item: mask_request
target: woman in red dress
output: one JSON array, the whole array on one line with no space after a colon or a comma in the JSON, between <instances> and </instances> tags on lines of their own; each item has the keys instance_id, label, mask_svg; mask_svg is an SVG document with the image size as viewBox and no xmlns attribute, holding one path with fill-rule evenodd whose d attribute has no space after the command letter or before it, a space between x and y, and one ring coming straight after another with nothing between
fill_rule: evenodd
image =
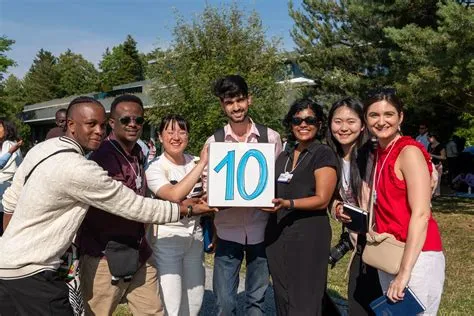
<instances>
[{"instance_id":1,"label":"woman in red dress","mask_svg":"<svg viewBox=\"0 0 474 316\"><path fill-rule=\"evenodd\" d=\"M375 197L374 212L376 225L375 230L379 233L390 233L398 240L406 243L398 275L391 275L379 270L379 277L382 289L392 301L402 300L406 286L410 287L426 308L425 315L436 315L440 302L445 276L445 260L438 225L432 216L430 207L432 166L430 157L422 145L411 138L401 136L400 127L404 116L402 103L391 89L382 89L373 93L366 102L364 109L367 126L371 133L378 138L378 148L376 152L375 187Z\"/></svg>"}]
</instances>

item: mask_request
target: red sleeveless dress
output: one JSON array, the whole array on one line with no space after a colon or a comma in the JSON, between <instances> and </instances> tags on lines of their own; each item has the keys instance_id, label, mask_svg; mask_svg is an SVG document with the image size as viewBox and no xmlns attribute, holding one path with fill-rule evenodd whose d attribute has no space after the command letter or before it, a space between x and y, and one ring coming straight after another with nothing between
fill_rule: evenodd
<instances>
[{"instance_id":1,"label":"red sleeveless dress","mask_svg":"<svg viewBox=\"0 0 474 316\"><path fill-rule=\"evenodd\" d=\"M406 242L411 214L411 210L408 201L406 182L397 178L394 169L395 163L402 149L409 145L415 146L421 150L426 160L426 165L431 175L432 171L431 159L422 144L407 136L399 138L394 144L384 149L378 148L377 153L377 171L376 186L377 198L374 206L375 214L376 231L380 233L385 232L392 234L399 241ZM442 251L442 244L438 226L431 213L430 215L426 239L422 251ZM381 171L382 165L386 158L387 159Z\"/></svg>"}]
</instances>

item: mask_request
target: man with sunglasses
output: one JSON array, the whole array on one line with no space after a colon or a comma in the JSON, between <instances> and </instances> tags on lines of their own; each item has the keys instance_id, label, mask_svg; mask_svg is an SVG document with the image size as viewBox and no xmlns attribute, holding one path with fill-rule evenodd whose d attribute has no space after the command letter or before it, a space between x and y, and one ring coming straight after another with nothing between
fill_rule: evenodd
<instances>
[{"instance_id":1,"label":"man with sunglasses","mask_svg":"<svg viewBox=\"0 0 474 316\"><path fill-rule=\"evenodd\" d=\"M247 270L246 274L244 315L264 315L264 301L265 293L269 283L269 274L264 243L264 233L269 214L256 208L249 208L235 207L221 210L216 214L214 222L218 240L213 241L215 253L214 263L213 288L217 301L219 315L235 315L237 311L237 293L240 267L245 254ZM208 138L207 143L214 142L266 142L275 144L275 158L281 152L282 146L280 135L272 129L255 123L248 115L248 110L252 102L252 98L248 92L248 87L244 79L237 75L229 75L218 80L214 87L214 95L219 98L221 107L228 119L228 124L219 130L212 136ZM205 173L203 177L204 185L207 185L207 178Z\"/></svg>"},{"instance_id":2,"label":"man with sunglasses","mask_svg":"<svg viewBox=\"0 0 474 316\"><path fill-rule=\"evenodd\" d=\"M145 224L111 214L91 206L80 228L77 239L81 254L81 263L80 267L82 290L85 304L86 314L101 315L110 315L124 298L128 302L133 314L157 315L162 313L162 305L157 291L158 285L156 268L148 262L152 252L145 238ZM144 166L146 158L137 142L141 136L144 122L144 110L142 101L135 95L123 95L114 99L111 105L109 123L112 130L98 149L91 155L90 159L97 162L114 179L121 182L138 194L144 196L147 190L145 177ZM138 250L139 266L135 273L124 277L111 274L116 265L122 265L111 255L107 255L108 246L117 242L124 247Z\"/></svg>"}]
</instances>

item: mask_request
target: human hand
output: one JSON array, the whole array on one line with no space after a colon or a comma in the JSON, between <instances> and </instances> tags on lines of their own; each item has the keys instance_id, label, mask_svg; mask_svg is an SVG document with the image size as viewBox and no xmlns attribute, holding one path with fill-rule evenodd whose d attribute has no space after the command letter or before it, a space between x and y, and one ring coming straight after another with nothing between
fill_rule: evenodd
<instances>
[{"instance_id":1,"label":"human hand","mask_svg":"<svg viewBox=\"0 0 474 316\"><path fill-rule=\"evenodd\" d=\"M213 236L212 238L212 242L208 245L208 249L212 250L211 251L207 253L215 253L217 245L218 238L217 237L217 233L214 226Z\"/></svg>"},{"instance_id":2,"label":"human hand","mask_svg":"<svg viewBox=\"0 0 474 316\"><path fill-rule=\"evenodd\" d=\"M343 203L339 203L336 207L336 210L335 215L337 220L343 223L349 223L352 221L350 216L344 213L343 210Z\"/></svg>"},{"instance_id":3,"label":"human hand","mask_svg":"<svg viewBox=\"0 0 474 316\"><path fill-rule=\"evenodd\" d=\"M19 140L9 149L9 153L12 154L18 150L23 144L23 140L21 139Z\"/></svg>"},{"instance_id":4,"label":"human hand","mask_svg":"<svg viewBox=\"0 0 474 316\"><path fill-rule=\"evenodd\" d=\"M206 201L200 199L198 203L193 205L193 207L192 211L193 215L199 215L212 212L217 212L220 210L217 208L210 208Z\"/></svg>"},{"instance_id":5,"label":"human hand","mask_svg":"<svg viewBox=\"0 0 474 316\"><path fill-rule=\"evenodd\" d=\"M200 159L199 163L203 163L201 164L207 165L209 156L209 144L205 144L202 149L200 153Z\"/></svg>"},{"instance_id":6,"label":"human hand","mask_svg":"<svg viewBox=\"0 0 474 316\"><path fill-rule=\"evenodd\" d=\"M386 295L391 301L396 302L397 302L404 299L403 298L405 294L404 292L408 284L410 278L410 274L404 273L399 273L395 278L395 279L391 281L388 289Z\"/></svg>"},{"instance_id":7,"label":"human hand","mask_svg":"<svg viewBox=\"0 0 474 316\"><path fill-rule=\"evenodd\" d=\"M274 204L274 207L269 207L259 208L263 211L272 213L277 211L282 208L289 208L290 206L290 202L289 200L285 200L280 198L275 198L277 199L272 199L272 203Z\"/></svg>"}]
</instances>

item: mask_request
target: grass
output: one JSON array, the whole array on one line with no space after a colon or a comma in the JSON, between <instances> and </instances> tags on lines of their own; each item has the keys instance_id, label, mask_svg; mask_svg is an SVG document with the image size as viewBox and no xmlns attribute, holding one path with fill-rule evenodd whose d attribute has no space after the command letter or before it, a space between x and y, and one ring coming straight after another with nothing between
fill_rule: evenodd
<instances>
[{"instance_id":1,"label":"grass","mask_svg":"<svg viewBox=\"0 0 474 316\"><path fill-rule=\"evenodd\" d=\"M438 315L470 315L474 309L474 200L450 197L441 197L433 202L433 214L438 223L441 232L446 259L446 278L443 295ZM342 298L347 298L347 281L344 277L350 256L346 255L333 269L329 271L328 280L329 291L331 295ZM333 232L333 244L338 243L341 227L337 222L331 221ZM131 315L125 305L121 305L113 315L119 316ZM206 264L212 266L213 259L211 255L206 255Z\"/></svg>"}]
</instances>

